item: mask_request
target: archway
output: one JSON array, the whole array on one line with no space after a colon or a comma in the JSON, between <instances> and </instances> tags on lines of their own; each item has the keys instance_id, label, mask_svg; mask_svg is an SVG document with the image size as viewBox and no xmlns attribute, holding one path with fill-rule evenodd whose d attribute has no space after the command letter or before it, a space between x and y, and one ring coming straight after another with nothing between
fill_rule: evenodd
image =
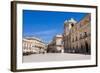
<instances>
[{"instance_id":1,"label":"archway","mask_svg":"<svg viewBox=\"0 0 100 73\"><path fill-rule=\"evenodd\" d=\"M85 44L85 50L87 54L89 51L88 43L86 41Z\"/></svg>"}]
</instances>

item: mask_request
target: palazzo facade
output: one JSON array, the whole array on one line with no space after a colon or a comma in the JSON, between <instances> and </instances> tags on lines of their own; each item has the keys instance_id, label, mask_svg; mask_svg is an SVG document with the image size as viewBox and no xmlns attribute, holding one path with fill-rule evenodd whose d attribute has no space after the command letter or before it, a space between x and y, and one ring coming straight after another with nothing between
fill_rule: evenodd
<instances>
[{"instance_id":1,"label":"palazzo facade","mask_svg":"<svg viewBox=\"0 0 100 73\"><path fill-rule=\"evenodd\" d=\"M83 19L78 22L77 22L72 18L69 20L64 22L64 32L63 36L64 44L64 48L65 52L74 53L80 53L87 54L91 54L91 15L89 14L87 14Z\"/></svg>"}]
</instances>

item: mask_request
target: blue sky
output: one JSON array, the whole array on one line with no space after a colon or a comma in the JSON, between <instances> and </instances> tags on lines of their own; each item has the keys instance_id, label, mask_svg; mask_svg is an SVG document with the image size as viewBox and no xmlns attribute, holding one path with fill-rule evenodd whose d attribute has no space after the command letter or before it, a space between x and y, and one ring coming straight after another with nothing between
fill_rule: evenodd
<instances>
[{"instance_id":1,"label":"blue sky","mask_svg":"<svg viewBox=\"0 0 100 73\"><path fill-rule=\"evenodd\" d=\"M70 18L74 18L78 23L86 14L87 13L82 13L68 12L62 12L48 11L42 11L28 10L23 10L23 37L32 36L38 37L39 38L46 42L47 42L51 41L53 37L57 34L62 34L64 30L63 31L64 26L64 22L65 20L69 20Z\"/></svg>"}]
</instances>

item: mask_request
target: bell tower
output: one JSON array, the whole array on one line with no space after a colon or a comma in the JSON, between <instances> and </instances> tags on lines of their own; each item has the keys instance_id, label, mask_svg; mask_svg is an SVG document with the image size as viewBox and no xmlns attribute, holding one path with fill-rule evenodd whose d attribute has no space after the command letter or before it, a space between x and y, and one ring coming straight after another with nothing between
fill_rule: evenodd
<instances>
[{"instance_id":1,"label":"bell tower","mask_svg":"<svg viewBox=\"0 0 100 73\"><path fill-rule=\"evenodd\" d=\"M77 23L76 22L72 17L70 20L66 20L64 23L64 32L63 36L64 44L64 52L70 52L71 44L71 35L70 31L72 27L75 27L73 26Z\"/></svg>"},{"instance_id":2,"label":"bell tower","mask_svg":"<svg viewBox=\"0 0 100 73\"><path fill-rule=\"evenodd\" d=\"M67 21L68 20L65 20L64 25L64 31L65 35L68 35L71 28L74 27L75 23L76 25L76 22L72 17L71 19Z\"/></svg>"}]
</instances>

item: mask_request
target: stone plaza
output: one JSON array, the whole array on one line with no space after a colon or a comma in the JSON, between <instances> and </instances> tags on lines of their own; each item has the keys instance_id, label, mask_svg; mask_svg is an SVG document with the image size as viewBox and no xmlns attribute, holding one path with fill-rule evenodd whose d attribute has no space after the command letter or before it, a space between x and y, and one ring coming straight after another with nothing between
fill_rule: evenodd
<instances>
[{"instance_id":1,"label":"stone plaza","mask_svg":"<svg viewBox=\"0 0 100 73\"><path fill-rule=\"evenodd\" d=\"M78 54L64 53L47 53L45 54L33 54L25 56L23 56L23 62L29 63L28 62L30 63L31 62L46 62L59 61L69 61L82 60L87 60L91 59L91 55Z\"/></svg>"}]
</instances>

